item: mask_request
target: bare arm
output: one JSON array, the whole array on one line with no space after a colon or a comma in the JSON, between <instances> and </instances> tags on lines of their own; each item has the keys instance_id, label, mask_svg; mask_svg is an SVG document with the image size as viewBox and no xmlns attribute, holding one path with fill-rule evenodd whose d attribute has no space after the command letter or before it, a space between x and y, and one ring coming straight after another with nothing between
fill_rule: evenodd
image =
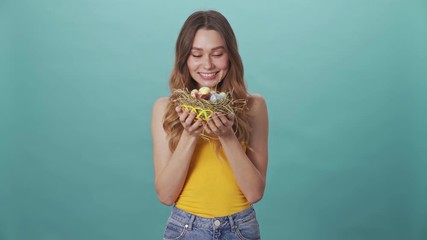
<instances>
[{"instance_id":1,"label":"bare arm","mask_svg":"<svg viewBox=\"0 0 427 240\"><path fill-rule=\"evenodd\" d=\"M181 107L176 109L184 128L178 144L174 152L171 152L168 145L168 138L163 128L163 118L169 99L167 98L161 98L155 102L152 113L152 128L153 150L153 156L155 175L155 187L159 199L163 204L170 205L175 202L181 191L185 181L193 152L197 143L198 136L203 128L201 126L201 120L194 122L194 114L191 114L187 111L182 111Z\"/></svg>"},{"instance_id":2,"label":"bare arm","mask_svg":"<svg viewBox=\"0 0 427 240\"><path fill-rule=\"evenodd\" d=\"M233 121L233 116L228 117L217 114L210 120L205 128L207 132L212 132L217 134L235 177L238 185L242 192L250 203L254 203L260 200L263 195L265 187L268 158L268 116L266 104L264 98L259 95L252 95L248 101L250 123L252 130L247 153L243 150L237 138L232 129Z\"/></svg>"}]
</instances>

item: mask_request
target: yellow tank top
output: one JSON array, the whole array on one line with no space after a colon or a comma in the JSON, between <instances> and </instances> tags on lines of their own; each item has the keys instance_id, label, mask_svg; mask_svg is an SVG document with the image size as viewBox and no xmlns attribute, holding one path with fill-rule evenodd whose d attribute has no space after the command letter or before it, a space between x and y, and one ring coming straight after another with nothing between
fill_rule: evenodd
<instances>
[{"instance_id":1,"label":"yellow tank top","mask_svg":"<svg viewBox=\"0 0 427 240\"><path fill-rule=\"evenodd\" d=\"M176 202L176 207L195 215L210 218L230 215L250 207L250 204L240 190L235 179L232 171L225 155L221 149L216 153L214 140L208 141L200 139L197 145L193 155L185 183L179 197Z\"/></svg>"}]
</instances>

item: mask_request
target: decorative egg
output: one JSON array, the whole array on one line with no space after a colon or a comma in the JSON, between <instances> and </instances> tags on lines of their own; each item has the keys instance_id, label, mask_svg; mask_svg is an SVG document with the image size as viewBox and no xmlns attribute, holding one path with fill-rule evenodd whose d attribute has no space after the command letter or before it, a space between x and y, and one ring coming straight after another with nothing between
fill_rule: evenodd
<instances>
[{"instance_id":1,"label":"decorative egg","mask_svg":"<svg viewBox=\"0 0 427 240\"><path fill-rule=\"evenodd\" d=\"M202 87L199 89L199 93L202 94L209 94L211 91L209 87Z\"/></svg>"},{"instance_id":2,"label":"decorative egg","mask_svg":"<svg viewBox=\"0 0 427 240\"><path fill-rule=\"evenodd\" d=\"M200 90L197 94L196 92L196 98L200 99L209 100L211 96L212 95L208 92L209 93L205 94L200 93Z\"/></svg>"},{"instance_id":3,"label":"decorative egg","mask_svg":"<svg viewBox=\"0 0 427 240\"><path fill-rule=\"evenodd\" d=\"M191 92L191 97L196 98L198 91L197 89L193 89Z\"/></svg>"},{"instance_id":4,"label":"decorative egg","mask_svg":"<svg viewBox=\"0 0 427 240\"><path fill-rule=\"evenodd\" d=\"M220 95L216 93L212 93L209 100L212 102L217 102L219 100L221 99L219 99Z\"/></svg>"},{"instance_id":5,"label":"decorative egg","mask_svg":"<svg viewBox=\"0 0 427 240\"><path fill-rule=\"evenodd\" d=\"M226 93L225 92L221 92L219 95L221 96L221 99L226 97Z\"/></svg>"}]
</instances>

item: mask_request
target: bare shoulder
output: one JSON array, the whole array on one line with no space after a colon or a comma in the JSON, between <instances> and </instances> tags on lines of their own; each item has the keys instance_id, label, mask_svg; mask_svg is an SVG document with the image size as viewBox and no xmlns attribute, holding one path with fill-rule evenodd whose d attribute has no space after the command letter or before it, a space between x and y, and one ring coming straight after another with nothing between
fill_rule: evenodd
<instances>
[{"instance_id":1,"label":"bare shoulder","mask_svg":"<svg viewBox=\"0 0 427 240\"><path fill-rule=\"evenodd\" d=\"M249 114L252 115L256 115L260 113L266 112L267 108L266 102L263 96L259 94L250 94L248 98L248 102Z\"/></svg>"},{"instance_id":2,"label":"bare shoulder","mask_svg":"<svg viewBox=\"0 0 427 240\"><path fill-rule=\"evenodd\" d=\"M169 102L169 98L167 97L161 97L157 99L154 103L153 108L153 112L163 112Z\"/></svg>"},{"instance_id":3,"label":"bare shoulder","mask_svg":"<svg viewBox=\"0 0 427 240\"><path fill-rule=\"evenodd\" d=\"M157 124L155 123L161 123L163 122L163 118L168 104L169 102L169 98L167 97L161 97L155 101L152 110L152 123L153 123L152 127L156 127L157 129Z\"/></svg>"}]
</instances>

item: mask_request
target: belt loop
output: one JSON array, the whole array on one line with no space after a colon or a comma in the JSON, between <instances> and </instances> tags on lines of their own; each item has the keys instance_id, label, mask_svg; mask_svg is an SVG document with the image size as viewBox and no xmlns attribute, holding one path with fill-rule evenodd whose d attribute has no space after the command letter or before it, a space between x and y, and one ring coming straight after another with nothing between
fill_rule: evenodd
<instances>
[{"instance_id":1,"label":"belt loop","mask_svg":"<svg viewBox=\"0 0 427 240\"><path fill-rule=\"evenodd\" d=\"M189 220L188 230L191 231L192 230L192 226L195 219L195 215L191 214L191 216Z\"/></svg>"},{"instance_id":2,"label":"belt loop","mask_svg":"<svg viewBox=\"0 0 427 240\"><path fill-rule=\"evenodd\" d=\"M230 227L232 232L235 232L236 227L232 216L230 216L232 215L228 216Z\"/></svg>"}]
</instances>

